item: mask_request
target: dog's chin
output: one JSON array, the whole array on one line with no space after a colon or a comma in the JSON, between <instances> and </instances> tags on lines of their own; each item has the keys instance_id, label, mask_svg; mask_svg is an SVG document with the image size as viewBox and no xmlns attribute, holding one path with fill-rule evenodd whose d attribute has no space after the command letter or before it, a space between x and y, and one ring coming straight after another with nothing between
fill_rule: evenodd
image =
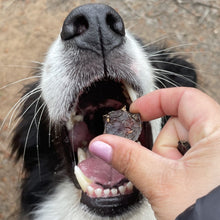
<instances>
[{"instance_id":1,"label":"dog's chin","mask_svg":"<svg viewBox=\"0 0 220 220\"><path fill-rule=\"evenodd\" d=\"M132 101L138 97L137 92L132 87L132 85L128 86L126 83L110 79L104 79L93 83L87 88L79 94L76 104L71 108L71 116L66 125L71 148L73 168L73 181L76 187L82 190L81 197L81 203L85 204L91 211L100 216L113 216L120 215L129 210L133 206L139 204L142 198L140 193L128 179L102 160L90 154L88 147L89 142L95 137L103 133L104 129L103 115L104 115L111 111L120 109L124 107L128 109ZM152 144L152 138L151 129L149 123L143 123L143 129L138 141L144 146L150 147Z\"/></svg>"}]
</instances>

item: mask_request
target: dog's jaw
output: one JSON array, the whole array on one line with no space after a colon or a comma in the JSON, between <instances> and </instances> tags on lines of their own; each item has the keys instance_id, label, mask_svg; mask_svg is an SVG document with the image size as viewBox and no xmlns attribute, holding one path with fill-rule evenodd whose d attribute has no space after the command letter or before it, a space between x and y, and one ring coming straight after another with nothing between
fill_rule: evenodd
<instances>
[{"instance_id":1,"label":"dog's jaw","mask_svg":"<svg viewBox=\"0 0 220 220\"><path fill-rule=\"evenodd\" d=\"M117 216L112 218L106 217L94 216L87 207L79 202L79 199L81 195L81 191L75 188L71 181L67 179L57 186L54 194L48 197L45 202L43 202L33 214L35 220L62 220L60 219L70 220L74 219L78 220L91 219L102 220L106 219L117 220L127 220L125 219L134 220L155 220L155 217L151 207L147 200L147 199L142 200L140 205L139 203L137 207L134 206L131 210L120 216ZM75 194L77 196L72 196Z\"/></svg>"}]
</instances>

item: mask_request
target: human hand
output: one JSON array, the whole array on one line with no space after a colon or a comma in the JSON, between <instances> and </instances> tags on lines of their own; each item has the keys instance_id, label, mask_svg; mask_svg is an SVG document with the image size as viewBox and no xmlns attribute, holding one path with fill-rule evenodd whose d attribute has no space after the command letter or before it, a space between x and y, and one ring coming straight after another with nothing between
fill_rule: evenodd
<instances>
[{"instance_id":1,"label":"human hand","mask_svg":"<svg viewBox=\"0 0 220 220\"><path fill-rule=\"evenodd\" d=\"M100 135L91 142L89 147L91 152L97 156L112 164L112 166L127 177L148 199L151 204L157 218L165 220L175 219L179 214L196 201L196 199L205 195L220 184L220 106L208 96L198 90L189 88L173 88L169 89L158 90L142 97L135 101L130 107L130 111L134 113L140 112L143 121L148 121L166 115L170 115L171 117L160 133L151 151L143 147L139 144L127 139L111 135ZM183 157L177 149L177 144L179 140L184 140L190 142L191 148Z\"/></svg>"}]
</instances>

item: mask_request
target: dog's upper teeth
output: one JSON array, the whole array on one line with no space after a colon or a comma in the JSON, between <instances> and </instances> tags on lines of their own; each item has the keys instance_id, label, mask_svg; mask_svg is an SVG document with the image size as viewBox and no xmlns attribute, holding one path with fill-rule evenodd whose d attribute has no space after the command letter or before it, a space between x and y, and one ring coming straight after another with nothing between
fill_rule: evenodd
<instances>
[{"instance_id":1,"label":"dog's upper teeth","mask_svg":"<svg viewBox=\"0 0 220 220\"><path fill-rule=\"evenodd\" d=\"M78 121L79 122L83 121L83 116L81 115L75 115L75 112L72 112L70 119L67 121L66 126L68 130L70 130L74 127L74 123L75 125Z\"/></svg>"},{"instance_id":2,"label":"dog's upper teeth","mask_svg":"<svg viewBox=\"0 0 220 220\"><path fill-rule=\"evenodd\" d=\"M86 191L88 187L92 182L92 180L85 176L78 166L75 166L74 168L74 172L78 182L84 192Z\"/></svg>"},{"instance_id":3,"label":"dog's upper teeth","mask_svg":"<svg viewBox=\"0 0 220 220\"><path fill-rule=\"evenodd\" d=\"M86 153L82 148L78 148L77 150L78 162L79 163L86 159Z\"/></svg>"},{"instance_id":4,"label":"dog's upper teeth","mask_svg":"<svg viewBox=\"0 0 220 220\"><path fill-rule=\"evenodd\" d=\"M138 98L137 94L131 86L126 83L124 83L124 85L127 91L132 102L133 102Z\"/></svg>"}]
</instances>

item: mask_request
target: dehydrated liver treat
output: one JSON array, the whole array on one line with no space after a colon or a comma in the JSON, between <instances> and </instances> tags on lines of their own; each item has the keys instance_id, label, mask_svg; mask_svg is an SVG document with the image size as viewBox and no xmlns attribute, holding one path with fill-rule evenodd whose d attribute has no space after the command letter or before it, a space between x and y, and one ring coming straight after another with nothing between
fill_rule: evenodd
<instances>
[{"instance_id":1,"label":"dehydrated liver treat","mask_svg":"<svg viewBox=\"0 0 220 220\"><path fill-rule=\"evenodd\" d=\"M112 111L107 114L103 116L105 126L104 131L105 132L103 133L116 135L127 138L134 141L137 141L141 133L142 129L142 124L141 119L139 114L133 114L127 111L125 107L120 110Z\"/></svg>"},{"instance_id":2,"label":"dehydrated liver treat","mask_svg":"<svg viewBox=\"0 0 220 220\"><path fill-rule=\"evenodd\" d=\"M177 148L182 155L183 155L191 148L190 144L186 141L179 141L178 144Z\"/></svg>"}]
</instances>

